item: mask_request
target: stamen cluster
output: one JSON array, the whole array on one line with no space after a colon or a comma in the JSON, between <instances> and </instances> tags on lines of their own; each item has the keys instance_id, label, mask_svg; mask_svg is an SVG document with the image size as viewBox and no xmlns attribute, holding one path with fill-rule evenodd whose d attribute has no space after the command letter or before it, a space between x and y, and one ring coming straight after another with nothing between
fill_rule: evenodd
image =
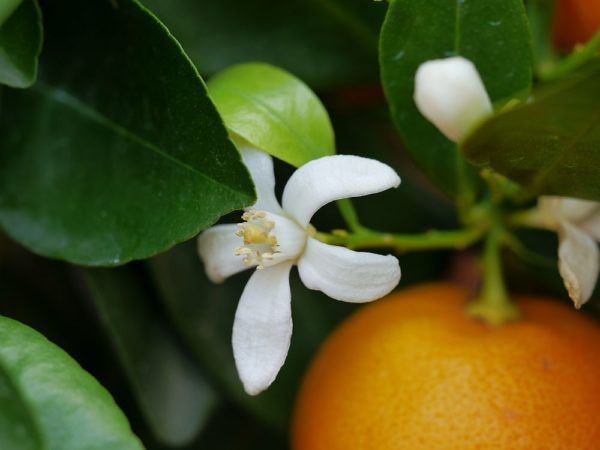
<instances>
[{"instance_id":1,"label":"stamen cluster","mask_svg":"<svg viewBox=\"0 0 600 450\"><path fill-rule=\"evenodd\" d=\"M246 222L237 225L238 228L235 235L243 239L244 245L235 249L235 255L243 257L242 261L248 266L257 265L257 269L264 269L263 262L272 260L274 256L278 251L279 246L274 232L275 222L267 220L265 211L247 211L242 215L242 219Z\"/></svg>"}]
</instances>

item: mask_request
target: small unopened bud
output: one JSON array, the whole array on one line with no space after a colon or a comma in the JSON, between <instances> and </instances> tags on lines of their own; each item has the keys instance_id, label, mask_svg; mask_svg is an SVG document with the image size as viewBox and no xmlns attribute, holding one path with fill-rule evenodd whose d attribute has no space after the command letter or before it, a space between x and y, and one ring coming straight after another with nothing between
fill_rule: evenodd
<instances>
[{"instance_id":1,"label":"small unopened bud","mask_svg":"<svg viewBox=\"0 0 600 450\"><path fill-rule=\"evenodd\" d=\"M462 57L451 57L446 59L432 60L424 63L418 68L415 79L415 88L414 99L420 112L431 122L447 137L454 142L458 142L481 121L492 112L492 105L478 72L473 63Z\"/></svg>"}]
</instances>

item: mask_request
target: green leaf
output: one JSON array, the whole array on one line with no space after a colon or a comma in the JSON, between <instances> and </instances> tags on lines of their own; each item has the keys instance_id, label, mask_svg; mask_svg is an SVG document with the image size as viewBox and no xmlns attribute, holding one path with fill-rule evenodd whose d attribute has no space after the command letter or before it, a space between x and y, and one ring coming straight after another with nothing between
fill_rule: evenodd
<instances>
[{"instance_id":1,"label":"green leaf","mask_svg":"<svg viewBox=\"0 0 600 450\"><path fill-rule=\"evenodd\" d=\"M217 449L222 450L290 450L289 436L285 433L274 431L258 421L246 412L240 410L233 405L229 404L220 409L211 421L211 427L202 435L200 440L195 443L194 449L203 450Z\"/></svg>"},{"instance_id":2,"label":"green leaf","mask_svg":"<svg viewBox=\"0 0 600 450\"><path fill-rule=\"evenodd\" d=\"M313 159L335 153L334 136L328 114L319 99L303 82L283 70L266 64L252 63L235 66L226 70L210 80L208 84L209 93L229 130L254 146L297 167Z\"/></svg>"},{"instance_id":3,"label":"green leaf","mask_svg":"<svg viewBox=\"0 0 600 450\"><path fill-rule=\"evenodd\" d=\"M531 195L549 194L583 198L600 201L600 106L600 58L575 72L569 77L536 90L528 101L498 114L485 122L464 141L462 149L467 157L478 166L488 167L524 185Z\"/></svg>"},{"instance_id":4,"label":"green leaf","mask_svg":"<svg viewBox=\"0 0 600 450\"><path fill-rule=\"evenodd\" d=\"M384 87L394 120L401 133L408 150L425 172L445 190L455 195L464 196L471 188L473 174L471 168L466 166L455 145L447 139L419 113L413 99L415 73L420 64L428 60L460 55L474 62L493 101L510 97L529 89L531 81L532 63L529 30L522 0L432 0L426 1L394 0L390 4L381 34L380 45L380 62Z\"/></svg>"},{"instance_id":5,"label":"green leaf","mask_svg":"<svg viewBox=\"0 0 600 450\"><path fill-rule=\"evenodd\" d=\"M135 450L143 449L140 443L132 433L126 418L119 409L110 395L100 384L64 352L31 328L5 317L0 318L0 448L14 450L102 450L106 449Z\"/></svg>"},{"instance_id":6,"label":"green leaf","mask_svg":"<svg viewBox=\"0 0 600 450\"><path fill-rule=\"evenodd\" d=\"M0 26L4 24L6 20L10 17L23 1L24 0L3 0L0 4Z\"/></svg>"},{"instance_id":7,"label":"green leaf","mask_svg":"<svg viewBox=\"0 0 600 450\"><path fill-rule=\"evenodd\" d=\"M24 0L6 20L1 20L4 11L0 10L0 83L17 88L25 88L31 86L35 81L37 74L38 59L42 48L42 31L41 14L36 0Z\"/></svg>"},{"instance_id":8,"label":"green leaf","mask_svg":"<svg viewBox=\"0 0 600 450\"><path fill-rule=\"evenodd\" d=\"M534 62L534 72L536 76L542 75L553 68L558 61L559 55L553 44L553 31L555 11L555 0L527 0L525 4L532 37L532 51Z\"/></svg>"},{"instance_id":9,"label":"green leaf","mask_svg":"<svg viewBox=\"0 0 600 450\"><path fill-rule=\"evenodd\" d=\"M91 294L92 299L100 313L106 329L109 333L141 409L156 438L168 446L179 447L189 443L200 433L217 405L217 394L181 346L164 319L150 302L152 293L144 287L144 278L137 275L131 266L116 269L96 269L84 271L84 278Z\"/></svg>"},{"instance_id":10,"label":"green leaf","mask_svg":"<svg viewBox=\"0 0 600 450\"><path fill-rule=\"evenodd\" d=\"M179 242L190 238L228 212L253 203L255 197L251 180L227 134L198 74L177 43L160 22L134 0L106 1L57 0L46 4L46 44L41 63L40 81L28 91L4 90L0 120L0 224L10 236L37 253L87 265L114 265L156 254Z\"/></svg>"},{"instance_id":11,"label":"green leaf","mask_svg":"<svg viewBox=\"0 0 600 450\"><path fill-rule=\"evenodd\" d=\"M18 388L1 367L0 370L0 406L2 409L0 415L0 445L4 448L16 450L35 450L42 448L42 439L35 425L34 419L29 410L27 404L21 396Z\"/></svg>"},{"instance_id":12,"label":"green leaf","mask_svg":"<svg viewBox=\"0 0 600 450\"><path fill-rule=\"evenodd\" d=\"M543 81L550 81L562 78L593 60L600 55L600 31L598 31L585 45L576 47L572 53L567 57L557 62L552 66L548 67L537 76Z\"/></svg>"},{"instance_id":13,"label":"green leaf","mask_svg":"<svg viewBox=\"0 0 600 450\"><path fill-rule=\"evenodd\" d=\"M367 81L376 82L378 74L377 67L377 38L386 4L363 0L288 0L284 2L268 0L228 0L208 1L186 0L143 0L144 4L157 14L180 41L203 75L212 75L235 64L251 61L264 61L290 71L312 86L322 88Z\"/></svg>"}]
</instances>

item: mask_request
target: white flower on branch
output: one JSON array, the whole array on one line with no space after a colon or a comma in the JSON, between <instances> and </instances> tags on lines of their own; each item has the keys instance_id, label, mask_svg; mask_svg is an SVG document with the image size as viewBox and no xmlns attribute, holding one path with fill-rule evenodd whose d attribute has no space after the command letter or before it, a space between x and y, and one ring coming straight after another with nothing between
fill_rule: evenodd
<instances>
[{"instance_id":1,"label":"white flower on branch","mask_svg":"<svg viewBox=\"0 0 600 450\"><path fill-rule=\"evenodd\" d=\"M479 74L473 63L462 57L452 57L444 59L427 61L418 68L415 78L415 88L414 99L420 112L447 137L454 142L460 142L472 129L492 112L492 104Z\"/></svg>"},{"instance_id":2,"label":"white flower on branch","mask_svg":"<svg viewBox=\"0 0 600 450\"><path fill-rule=\"evenodd\" d=\"M198 239L198 249L210 280L220 283L227 277L250 267L256 267L241 296L234 321L232 341L236 365L245 390L252 395L260 393L272 383L284 362L288 352L292 330L289 276L292 266L297 264L301 280L308 288L318 290L337 300L360 303L375 300L389 293L400 281L400 269L398 261L394 256L352 251L343 247L328 245L314 238L310 221L315 212L327 203L341 199L377 193L399 185L401 180L392 168L375 160L355 156L341 155L325 157L312 161L299 168L290 178L284 190L281 206L274 195L275 183L272 160L266 153L245 147L241 154L251 174L257 190L257 202L242 215L243 223L236 225L218 225L203 232Z\"/></svg>"},{"instance_id":3,"label":"white flower on branch","mask_svg":"<svg viewBox=\"0 0 600 450\"><path fill-rule=\"evenodd\" d=\"M474 64L462 57L453 57L444 59L427 61L418 68L415 78L415 88L414 99L419 111L447 137L454 142L459 142L480 123L492 113L492 104L479 74ZM600 203L562 197L541 197L538 208L533 219L537 224L557 232L559 237L558 266L566 288L576 307L580 308L591 297L597 280L600 267L600 258L597 243L600 239Z\"/></svg>"},{"instance_id":4,"label":"white flower on branch","mask_svg":"<svg viewBox=\"0 0 600 450\"><path fill-rule=\"evenodd\" d=\"M559 237L559 270L567 290L576 307L579 308L590 299L597 281L600 265L600 256L596 242L600 240L600 203L596 202L564 197L547 196L539 198L538 211L542 225L557 232Z\"/></svg>"}]
</instances>

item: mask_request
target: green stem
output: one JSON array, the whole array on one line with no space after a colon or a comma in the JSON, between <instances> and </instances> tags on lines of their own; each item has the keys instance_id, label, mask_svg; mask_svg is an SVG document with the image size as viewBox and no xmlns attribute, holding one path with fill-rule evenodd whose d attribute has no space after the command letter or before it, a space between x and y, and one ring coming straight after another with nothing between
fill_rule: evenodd
<instances>
[{"instance_id":1,"label":"green stem","mask_svg":"<svg viewBox=\"0 0 600 450\"><path fill-rule=\"evenodd\" d=\"M513 199L519 195L522 189L521 187L504 176L488 168L485 168L480 173L481 177L485 180L490 190L490 201L495 204L501 204L506 199Z\"/></svg>"},{"instance_id":2,"label":"green stem","mask_svg":"<svg viewBox=\"0 0 600 450\"><path fill-rule=\"evenodd\" d=\"M548 226L537 207L531 209L518 211L508 216L506 222L511 228L519 228L523 227L528 228L536 228L547 229Z\"/></svg>"},{"instance_id":3,"label":"green stem","mask_svg":"<svg viewBox=\"0 0 600 450\"><path fill-rule=\"evenodd\" d=\"M395 234L375 231L363 228L356 232L350 233L339 230L332 233L317 233L316 238L325 243L345 246L351 249L380 248L390 248L399 253L420 250L463 249L477 242L482 236L485 230L481 228L469 228L458 230L445 231L433 230L420 234Z\"/></svg>"},{"instance_id":4,"label":"green stem","mask_svg":"<svg viewBox=\"0 0 600 450\"><path fill-rule=\"evenodd\" d=\"M519 311L511 300L505 285L502 271L501 250L503 239L504 230L500 227L494 227L489 233L486 239L482 263L484 275L482 288L478 298L471 303L467 309L467 313L472 316L482 320L491 325L500 325L504 323L518 319L520 315Z\"/></svg>"},{"instance_id":5,"label":"green stem","mask_svg":"<svg viewBox=\"0 0 600 450\"><path fill-rule=\"evenodd\" d=\"M566 58L559 63L550 70L540 74L543 81L552 81L563 77L581 66L597 55L600 49L600 32L597 32L587 43L584 47L577 49Z\"/></svg>"},{"instance_id":6,"label":"green stem","mask_svg":"<svg viewBox=\"0 0 600 450\"><path fill-rule=\"evenodd\" d=\"M337 202L337 206L349 229L354 232L359 232L364 229L359 220L358 215L350 199L342 199Z\"/></svg>"}]
</instances>

